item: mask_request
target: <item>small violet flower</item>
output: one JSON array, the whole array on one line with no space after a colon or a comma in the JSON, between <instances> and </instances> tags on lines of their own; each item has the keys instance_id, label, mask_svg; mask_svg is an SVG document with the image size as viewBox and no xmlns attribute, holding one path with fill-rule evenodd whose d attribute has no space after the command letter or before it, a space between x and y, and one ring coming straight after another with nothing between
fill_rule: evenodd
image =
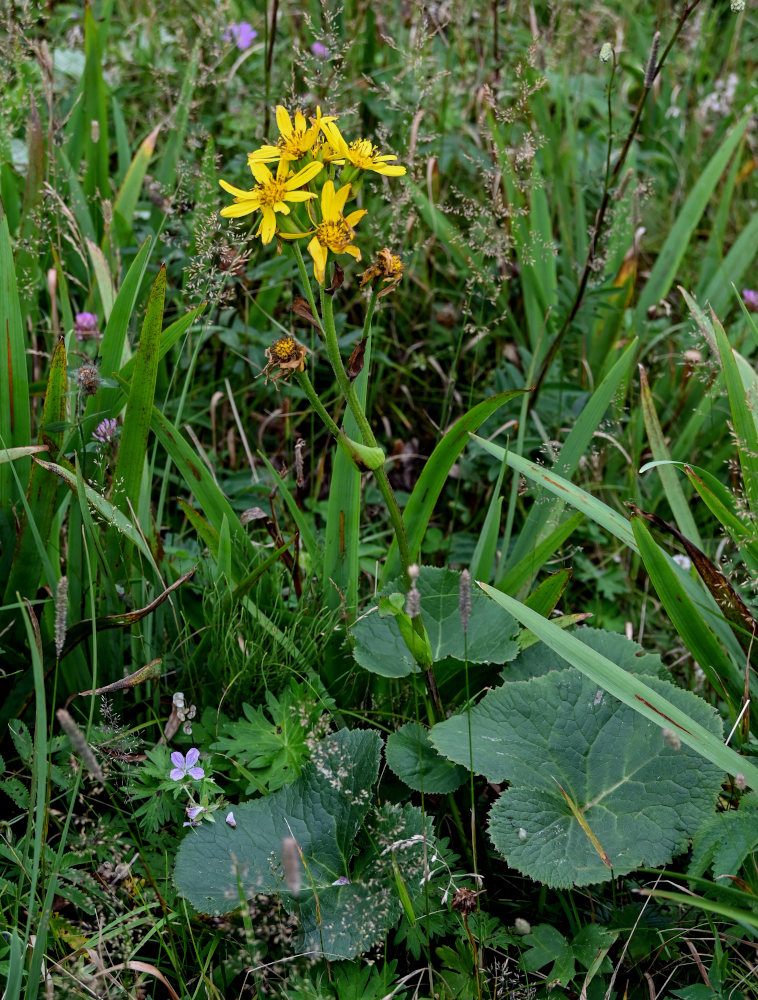
<instances>
[{"instance_id":1,"label":"small violet flower","mask_svg":"<svg viewBox=\"0 0 758 1000\"><path fill-rule=\"evenodd\" d=\"M227 815L225 821L227 824L233 828L237 827L237 823L231 810Z\"/></svg>"},{"instance_id":2,"label":"small violet flower","mask_svg":"<svg viewBox=\"0 0 758 1000\"><path fill-rule=\"evenodd\" d=\"M316 41L311 45L311 50L314 56L321 59L328 59L330 55L328 48L318 41Z\"/></svg>"},{"instance_id":3,"label":"small violet flower","mask_svg":"<svg viewBox=\"0 0 758 1000\"><path fill-rule=\"evenodd\" d=\"M202 767L196 766L200 756L199 750L195 748L190 748L185 756L176 750L171 755L171 762L175 765L168 776L175 781L181 781L188 775L194 779L200 779L205 777L205 772Z\"/></svg>"},{"instance_id":4,"label":"small violet flower","mask_svg":"<svg viewBox=\"0 0 758 1000\"><path fill-rule=\"evenodd\" d=\"M243 21L244 22L230 24L223 36L223 40L227 42L234 42L238 50L245 51L251 46L258 33L252 27L249 22Z\"/></svg>"},{"instance_id":5,"label":"small violet flower","mask_svg":"<svg viewBox=\"0 0 758 1000\"><path fill-rule=\"evenodd\" d=\"M183 827L192 827L200 825L202 814L206 811L204 806L194 806L186 808L186 812L189 821L183 823Z\"/></svg>"},{"instance_id":6,"label":"small violet flower","mask_svg":"<svg viewBox=\"0 0 758 1000\"><path fill-rule=\"evenodd\" d=\"M116 437L118 429L116 419L112 418L106 418L98 424L93 432L93 439L104 445L112 443Z\"/></svg>"},{"instance_id":7,"label":"small violet flower","mask_svg":"<svg viewBox=\"0 0 758 1000\"><path fill-rule=\"evenodd\" d=\"M338 886L350 884L349 879L345 876L341 876L330 884L334 886Z\"/></svg>"},{"instance_id":8,"label":"small violet flower","mask_svg":"<svg viewBox=\"0 0 758 1000\"><path fill-rule=\"evenodd\" d=\"M742 296L747 310L751 312L758 312L758 291L750 289L743 289Z\"/></svg>"}]
</instances>

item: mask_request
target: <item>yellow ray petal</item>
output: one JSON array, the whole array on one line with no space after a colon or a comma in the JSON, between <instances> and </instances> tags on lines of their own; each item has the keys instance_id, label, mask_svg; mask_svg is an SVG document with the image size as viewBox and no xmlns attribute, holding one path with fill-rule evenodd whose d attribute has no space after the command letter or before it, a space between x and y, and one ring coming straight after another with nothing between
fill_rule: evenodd
<instances>
[{"instance_id":1,"label":"yellow ray petal","mask_svg":"<svg viewBox=\"0 0 758 1000\"><path fill-rule=\"evenodd\" d=\"M293 125L289 114L285 108L281 105L278 105L276 111L276 117L277 125L281 134L286 138L289 138L293 132Z\"/></svg>"},{"instance_id":2,"label":"yellow ray petal","mask_svg":"<svg viewBox=\"0 0 758 1000\"><path fill-rule=\"evenodd\" d=\"M301 169L285 182L285 187L289 190L303 186L316 176L323 168L323 164L318 161L314 161Z\"/></svg>"},{"instance_id":3,"label":"yellow ray petal","mask_svg":"<svg viewBox=\"0 0 758 1000\"><path fill-rule=\"evenodd\" d=\"M262 241L265 245L271 242L276 231L276 217L274 211L268 206L262 207L262 219L259 229Z\"/></svg>"},{"instance_id":4,"label":"yellow ray petal","mask_svg":"<svg viewBox=\"0 0 758 1000\"><path fill-rule=\"evenodd\" d=\"M257 210L258 206L250 204L248 201L227 206L221 210L220 214L224 217L231 218L241 217L249 214Z\"/></svg>"},{"instance_id":5,"label":"yellow ray petal","mask_svg":"<svg viewBox=\"0 0 758 1000\"><path fill-rule=\"evenodd\" d=\"M219 179L219 183L222 188L229 193L240 198L248 198L253 193L249 190L245 190L235 187L222 179Z\"/></svg>"},{"instance_id":6,"label":"yellow ray petal","mask_svg":"<svg viewBox=\"0 0 758 1000\"><path fill-rule=\"evenodd\" d=\"M256 181L260 184L265 184L270 183L273 179L273 174L264 163L254 162L250 162L249 165L251 171Z\"/></svg>"}]
</instances>

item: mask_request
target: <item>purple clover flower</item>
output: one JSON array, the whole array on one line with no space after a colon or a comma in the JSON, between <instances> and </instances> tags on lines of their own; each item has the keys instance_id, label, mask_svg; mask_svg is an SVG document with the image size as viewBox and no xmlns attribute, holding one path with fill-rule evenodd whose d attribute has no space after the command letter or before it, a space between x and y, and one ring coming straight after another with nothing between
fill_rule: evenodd
<instances>
[{"instance_id":1,"label":"purple clover flower","mask_svg":"<svg viewBox=\"0 0 758 1000\"><path fill-rule=\"evenodd\" d=\"M327 47L317 40L312 44L311 49L312 53L318 58L323 59L328 59L330 56L330 52Z\"/></svg>"},{"instance_id":2,"label":"purple clover flower","mask_svg":"<svg viewBox=\"0 0 758 1000\"><path fill-rule=\"evenodd\" d=\"M93 439L104 445L110 444L115 440L118 430L117 421L113 418L106 418L99 423L93 432Z\"/></svg>"},{"instance_id":3,"label":"purple clover flower","mask_svg":"<svg viewBox=\"0 0 758 1000\"><path fill-rule=\"evenodd\" d=\"M80 312L75 315L74 327L77 340L91 339L99 336L98 321L98 317L94 314L85 311Z\"/></svg>"},{"instance_id":4,"label":"purple clover flower","mask_svg":"<svg viewBox=\"0 0 758 1000\"><path fill-rule=\"evenodd\" d=\"M188 775L192 778L197 780L205 777L205 772L202 767L196 766L200 756L199 750L195 748L190 748L185 756L181 753L176 751L171 754L171 762L175 765L168 776L175 781L181 781Z\"/></svg>"},{"instance_id":5,"label":"purple clover flower","mask_svg":"<svg viewBox=\"0 0 758 1000\"><path fill-rule=\"evenodd\" d=\"M244 52L250 47L257 36L257 31L253 28L249 22L244 21L230 24L223 35L223 40L227 42L234 42L237 49Z\"/></svg>"},{"instance_id":6,"label":"purple clover flower","mask_svg":"<svg viewBox=\"0 0 758 1000\"><path fill-rule=\"evenodd\" d=\"M758 312L758 291L750 289L743 289L742 294L745 306L749 312Z\"/></svg>"}]
</instances>

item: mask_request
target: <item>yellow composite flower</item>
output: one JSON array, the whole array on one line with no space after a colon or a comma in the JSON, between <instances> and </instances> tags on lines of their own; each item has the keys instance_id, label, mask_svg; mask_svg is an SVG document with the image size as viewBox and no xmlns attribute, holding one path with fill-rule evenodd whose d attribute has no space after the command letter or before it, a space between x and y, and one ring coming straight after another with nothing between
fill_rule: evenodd
<instances>
[{"instance_id":1,"label":"yellow composite flower","mask_svg":"<svg viewBox=\"0 0 758 1000\"><path fill-rule=\"evenodd\" d=\"M289 177L289 161L283 158L279 162L276 175L272 174L268 167L262 163L250 164L253 175L258 183L252 190L243 190L235 187L222 179L219 183L223 189L234 196L234 203L222 209L220 214L225 217L241 217L257 210L261 211L262 218L256 236L260 235L263 243L267 245L273 238L277 230L276 213L287 215L290 211L287 203L302 202L317 197L313 193L299 189L315 177L323 168L323 164L316 161L310 163Z\"/></svg>"},{"instance_id":2,"label":"yellow composite flower","mask_svg":"<svg viewBox=\"0 0 758 1000\"><path fill-rule=\"evenodd\" d=\"M317 108L316 118L311 119L312 125L308 127L305 117L299 110L295 112L294 124L288 112L282 105L277 105L276 118L280 134L277 145L264 145L254 152L247 155L250 167L255 163L265 163L277 161L281 158L291 161L297 161L312 150L319 136L324 122L334 122L334 118L322 118L320 108Z\"/></svg>"},{"instance_id":3,"label":"yellow composite flower","mask_svg":"<svg viewBox=\"0 0 758 1000\"><path fill-rule=\"evenodd\" d=\"M378 150L369 140L359 139L348 144L332 120L324 118L321 127L327 139L330 149L325 158L335 161L345 161L362 170L370 170L385 176L400 176L406 174L406 168L398 164L392 164L387 162L398 158L393 154L380 155Z\"/></svg>"},{"instance_id":4,"label":"yellow composite flower","mask_svg":"<svg viewBox=\"0 0 758 1000\"><path fill-rule=\"evenodd\" d=\"M324 284L326 264L329 250L336 254L348 253L357 260L361 259L360 249L350 243L354 235L353 228L367 212L362 209L353 211L347 217L342 214L351 187L348 183L335 192L333 181L327 180L321 192L321 221L308 245L308 251L314 260L314 274L319 284Z\"/></svg>"}]
</instances>

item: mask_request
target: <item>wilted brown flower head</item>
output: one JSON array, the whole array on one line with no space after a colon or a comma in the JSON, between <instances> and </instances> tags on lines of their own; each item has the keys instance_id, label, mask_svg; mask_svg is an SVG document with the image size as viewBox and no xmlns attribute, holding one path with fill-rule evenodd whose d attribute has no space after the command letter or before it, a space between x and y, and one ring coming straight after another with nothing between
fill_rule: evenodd
<instances>
[{"instance_id":1,"label":"wilted brown flower head","mask_svg":"<svg viewBox=\"0 0 758 1000\"><path fill-rule=\"evenodd\" d=\"M360 287L378 279L386 286L379 293L379 297L386 295L396 287L402 278L404 269L402 262L398 256L392 255L388 248L383 248L377 255L374 263L364 271L360 278Z\"/></svg>"},{"instance_id":2,"label":"wilted brown flower head","mask_svg":"<svg viewBox=\"0 0 758 1000\"><path fill-rule=\"evenodd\" d=\"M305 367L306 347L297 343L293 337L285 336L274 342L265 352L268 362L264 369L266 381L270 379L276 382L280 379L285 380L295 372L302 372Z\"/></svg>"}]
</instances>

